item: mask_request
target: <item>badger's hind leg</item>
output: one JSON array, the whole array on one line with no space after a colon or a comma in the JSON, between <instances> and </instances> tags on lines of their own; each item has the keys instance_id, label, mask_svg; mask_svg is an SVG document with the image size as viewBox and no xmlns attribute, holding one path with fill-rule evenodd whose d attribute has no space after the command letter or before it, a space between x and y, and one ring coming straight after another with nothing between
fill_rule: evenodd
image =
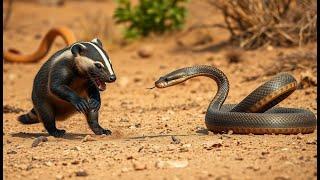
<instances>
[{"instance_id":1,"label":"badger's hind leg","mask_svg":"<svg viewBox=\"0 0 320 180\"><path fill-rule=\"evenodd\" d=\"M38 103L42 105L40 106L35 107L35 111L36 111L40 120L44 125L45 129L47 130L49 134L55 137L62 137L65 133L66 132L65 130L61 130L56 128L55 115L54 111L52 106L47 103Z\"/></svg>"},{"instance_id":2,"label":"badger's hind leg","mask_svg":"<svg viewBox=\"0 0 320 180\"><path fill-rule=\"evenodd\" d=\"M98 111L90 110L89 111L86 115L86 118L89 126L92 131L97 135L103 135L101 134L111 135L112 132L110 130L102 128L99 124L98 121Z\"/></svg>"},{"instance_id":3,"label":"badger's hind leg","mask_svg":"<svg viewBox=\"0 0 320 180\"><path fill-rule=\"evenodd\" d=\"M40 122L36 113L34 109L34 107L31 111L26 114L21 115L18 117L18 121L22 123L23 124L35 124Z\"/></svg>"}]
</instances>

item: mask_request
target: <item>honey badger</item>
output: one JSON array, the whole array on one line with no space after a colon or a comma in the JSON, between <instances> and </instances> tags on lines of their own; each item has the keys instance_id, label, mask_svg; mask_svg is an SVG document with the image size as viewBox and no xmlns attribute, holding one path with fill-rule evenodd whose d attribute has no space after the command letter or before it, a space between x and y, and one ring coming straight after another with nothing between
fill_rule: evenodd
<instances>
[{"instance_id":1,"label":"honey badger","mask_svg":"<svg viewBox=\"0 0 320 180\"><path fill-rule=\"evenodd\" d=\"M99 135L104 134L111 134L110 130L102 128L98 122L98 114L101 103L99 91L104 91L106 88L106 83L111 83L116 80L116 76L113 70L111 62L107 54L103 49L102 42L96 38L88 42L77 42L57 52L44 63L35 77L33 85L32 96L33 108L29 113L19 116L18 119L22 124L32 124L42 122L49 134L56 137L60 137L65 134L65 130L57 129L55 120L63 120L78 111L85 115L90 128L94 133Z\"/></svg>"}]
</instances>

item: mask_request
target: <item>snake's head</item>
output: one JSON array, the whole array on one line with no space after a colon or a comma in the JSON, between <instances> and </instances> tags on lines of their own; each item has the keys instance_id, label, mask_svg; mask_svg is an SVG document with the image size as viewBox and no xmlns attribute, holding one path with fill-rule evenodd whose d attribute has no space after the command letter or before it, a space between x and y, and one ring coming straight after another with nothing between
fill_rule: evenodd
<instances>
[{"instance_id":1,"label":"snake's head","mask_svg":"<svg viewBox=\"0 0 320 180\"><path fill-rule=\"evenodd\" d=\"M185 72L181 69L172 72L166 75L159 78L160 79L155 82L155 87L160 88L164 88L175 85L181 83L185 81L189 78L186 72Z\"/></svg>"}]
</instances>

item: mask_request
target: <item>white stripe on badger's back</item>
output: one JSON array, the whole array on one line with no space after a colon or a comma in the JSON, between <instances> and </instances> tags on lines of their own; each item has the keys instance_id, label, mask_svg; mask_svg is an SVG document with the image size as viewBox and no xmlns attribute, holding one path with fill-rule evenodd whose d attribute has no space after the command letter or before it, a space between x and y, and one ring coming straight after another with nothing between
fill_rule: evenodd
<instances>
[{"instance_id":1,"label":"white stripe on badger's back","mask_svg":"<svg viewBox=\"0 0 320 180\"><path fill-rule=\"evenodd\" d=\"M70 50L66 50L60 54L53 59L51 63L51 65L55 64L56 62L62 59L72 59L73 57L73 56Z\"/></svg>"},{"instance_id":2,"label":"white stripe on badger's back","mask_svg":"<svg viewBox=\"0 0 320 180\"><path fill-rule=\"evenodd\" d=\"M114 75L114 73L112 69L110 60L106 57L104 53L98 46L93 43L89 42L85 42L91 44L99 53L102 57L105 62L105 63L110 74L110 75Z\"/></svg>"}]
</instances>

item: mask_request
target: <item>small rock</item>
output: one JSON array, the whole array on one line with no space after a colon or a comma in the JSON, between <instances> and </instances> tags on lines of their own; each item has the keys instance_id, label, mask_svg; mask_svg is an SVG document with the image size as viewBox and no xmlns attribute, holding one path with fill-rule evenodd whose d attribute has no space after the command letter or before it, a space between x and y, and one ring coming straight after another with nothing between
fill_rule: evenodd
<instances>
[{"instance_id":1,"label":"small rock","mask_svg":"<svg viewBox=\"0 0 320 180\"><path fill-rule=\"evenodd\" d=\"M241 157L236 157L235 160L243 161L242 160L244 159Z\"/></svg>"},{"instance_id":2,"label":"small rock","mask_svg":"<svg viewBox=\"0 0 320 180\"><path fill-rule=\"evenodd\" d=\"M128 122L130 121L126 118L122 118L121 117L120 122Z\"/></svg>"},{"instance_id":3,"label":"small rock","mask_svg":"<svg viewBox=\"0 0 320 180\"><path fill-rule=\"evenodd\" d=\"M187 160L175 161L174 160L164 161L159 160L159 161L156 162L155 167L159 169L170 168L183 168L187 167L189 163L188 162Z\"/></svg>"},{"instance_id":4,"label":"small rock","mask_svg":"<svg viewBox=\"0 0 320 180\"><path fill-rule=\"evenodd\" d=\"M82 142L95 141L95 140L92 136L88 135L86 135L82 140Z\"/></svg>"},{"instance_id":5,"label":"small rock","mask_svg":"<svg viewBox=\"0 0 320 180\"><path fill-rule=\"evenodd\" d=\"M186 144L182 145L183 146L179 149L180 151L181 152L188 152L191 146L191 144Z\"/></svg>"},{"instance_id":6,"label":"small rock","mask_svg":"<svg viewBox=\"0 0 320 180\"><path fill-rule=\"evenodd\" d=\"M17 152L13 150L11 150L6 153L8 154L17 154Z\"/></svg>"},{"instance_id":7,"label":"small rock","mask_svg":"<svg viewBox=\"0 0 320 180\"><path fill-rule=\"evenodd\" d=\"M143 163L135 161L134 163L133 161L133 166L134 170L139 171L139 170L143 170L147 169L147 165Z\"/></svg>"},{"instance_id":8,"label":"small rock","mask_svg":"<svg viewBox=\"0 0 320 180\"><path fill-rule=\"evenodd\" d=\"M129 169L126 167L122 168L121 171L122 173L129 172Z\"/></svg>"},{"instance_id":9,"label":"small rock","mask_svg":"<svg viewBox=\"0 0 320 180\"><path fill-rule=\"evenodd\" d=\"M181 142L181 140L175 136L171 136L172 141L171 144L180 144Z\"/></svg>"},{"instance_id":10,"label":"small rock","mask_svg":"<svg viewBox=\"0 0 320 180\"><path fill-rule=\"evenodd\" d=\"M307 144L316 145L317 144L316 140L309 140L305 143Z\"/></svg>"},{"instance_id":11,"label":"small rock","mask_svg":"<svg viewBox=\"0 0 320 180\"><path fill-rule=\"evenodd\" d=\"M48 138L43 136L40 136L36 138L35 139L32 144L32 147L37 147L40 143L48 141Z\"/></svg>"},{"instance_id":12,"label":"small rock","mask_svg":"<svg viewBox=\"0 0 320 180\"><path fill-rule=\"evenodd\" d=\"M164 116L160 119L163 121L167 121L170 120L170 117L168 116Z\"/></svg>"},{"instance_id":13,"label":"small rock","mask_svg":"<svg viewBox=\"0 0 320 180\"><path fill-rule=\"evenodd\" d=\"M60 174L59 174L57 175L56 176L56 180L60 180L64 179L64 176Z\"/></svg>"},{"instance_id":14,"label":"small rock","mask_svg":"<svg viewBox=\"0 0 320 180\"><path fill-rule=\"evenodd\" d=\"M82 149L80 147L76 146L72 148L71 149L71 150L80 151Z\"/></svg>"},{"instance_id":15,"label":"small rock","mask_svg":"<svg viewBox=\"0 0 320 180\"><path fill-rule=\"evenodd\" d=\"M152 56L153 52L153 48L150 46L144 46L140 48L137 53L141 58L147 58Z\"/></svg>"},{"instance_id":16,"label":"small rock","mask_svg":"<svg viewBox=\"0 0 320 180\"><path fill-rule=\"evenodd\" d=\"M230 135L234 134L233 133L232 129L231 131L230 129L227 134Z\"/></svg>"},{"instance_id":17,"label":"small rock","mask_svg":"<svg viewBox=\"0 0 320 180\"><path fill-rule=\"evenodd\" d=\"M301 140L302 138L303 140L303 136L300 132L298 135L297 133L297 139Z\"/></svg>"},{"instance_id":18,"label":"small rock","mask_svg":"<svg viewBox=\"0 0 320 180\"><path fill-rule=\"evenodd\" d=\"M83 177L88 176L88 174L85 170L81 169L80 170L75 172L76 176L82 176Z\"/></svg>"},{"instance_id":19,"label":"small rock","mask_svg":"<svg viewBox=\"0 0 320 180\"><path fill-rule=\"evenodd\" d=\"M222 146L222 142L224 142L220 139L217 140L208 142L207 142L203 144L204 149L209 150L214 149L212 148L217 148Z\"/></svg>"},{"instance_id":20,"label":"small rock","mask_svg":"<svg viewBox=\"0 0 320 180\"><path fill-rule=\"evenodd\" d=\"M54 164L50 161L48 161L44 163L46 166L50 167Z\"/></svg>"},{"instance_id":21,"label":"small rock","mask_svg":"<svg viewBox=\"0 0 320 180\"><path fill-rule=\"evenodd\" d=\"M172 144L171 144L167 147L167 151L174 151L176 148L176 146Z\"/></svg>"},{"instance_id":22,"label":"small rock","mask_svg":"<svg viewBox=\"0 0 320 180\"><path fill-rule=\"evenodd\" d=\"M267 151L266 151L261 152L262 155L266 155L271 153Z\"/></svg>"},{"instance_id":23,"label":"small rock","mask_svg":"<svg viewBox=\"0 0 320 180\"><path fill-rule=\"evenodd\" d=\"M131 155L127 157L127 160L130 160L135 158Z\"/></svg>"},{"instance_id":24,"label":"small rock","mask_svg":"<svg viewBox=\"0 0 320 180\"><path fill-rule=\"evenodd\" d=\"M141 152L144 148L144 146L141 146L138 150L138 152Z\"/></svg>"},{"instance_id":25,"label":"small rock","mask_svg":"<svg viewBox=\"0 0 320 180\"><path fill-rule=\"evenodd\" d=\"M285 175L283 176L278 176L273 179L275 180L289 180L290 178L290 177Z\"/></svg>"},{"instance_id":26,"label":"small rock","mask_svg":"<svg viewBox=\"0 0 320 180\"><path fill-rule=\"evenodd\" d=\"M78 160L75 160L71 162L71 164L76 165L80 163Z\"/></svg>"},{"instance_id":27,"label":"small rock","mask_svg":"<svg viewBox=\"0 0 320 180\"><path fill-rule=\"evenodd\" d=\"M251 169L255 171L261 170L260 169L260 168L256 166L248 166L247 169Z\"/></svg>"}]
</instances>

